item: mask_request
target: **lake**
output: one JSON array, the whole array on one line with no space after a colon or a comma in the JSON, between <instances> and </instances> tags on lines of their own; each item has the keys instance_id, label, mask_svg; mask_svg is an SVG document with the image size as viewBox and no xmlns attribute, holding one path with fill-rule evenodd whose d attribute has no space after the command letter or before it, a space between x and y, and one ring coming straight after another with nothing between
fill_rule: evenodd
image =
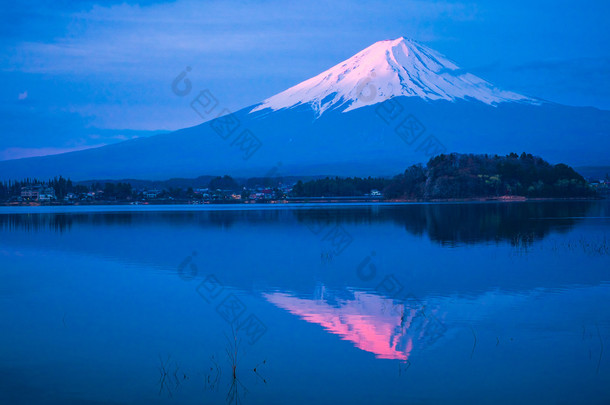
<instances>
[{"instance_id":1,"label":"lake","mask_svg":"<svg viewBox=\"0 0 610 405\"><path fill-rule=\"evenodd\" d=\"M0 402L8 404L371 404L465 404L482 403L505 404L609 404L610 396L610 205L608 201L406 204L272 205L132 207L0 207Z\"/></svg>"}]
</instances>

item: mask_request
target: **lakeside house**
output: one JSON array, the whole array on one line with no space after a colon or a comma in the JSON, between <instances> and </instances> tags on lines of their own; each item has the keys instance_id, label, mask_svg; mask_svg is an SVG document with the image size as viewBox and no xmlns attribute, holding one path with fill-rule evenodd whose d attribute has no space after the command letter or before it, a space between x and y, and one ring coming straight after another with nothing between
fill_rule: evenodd
<instances>
[{"instance_id":1,"label":"lakeside house","mask_svg":"<svg viewBox=\"0 0 610 405\"><path fill-rule=\"evenodd\" d=\"M144 192L144 194L145 198L150 199L154 199L158 197L161 193L161 192L162 191L154 189L156 190L149 190Z\"/></svg>"}]
</instances>

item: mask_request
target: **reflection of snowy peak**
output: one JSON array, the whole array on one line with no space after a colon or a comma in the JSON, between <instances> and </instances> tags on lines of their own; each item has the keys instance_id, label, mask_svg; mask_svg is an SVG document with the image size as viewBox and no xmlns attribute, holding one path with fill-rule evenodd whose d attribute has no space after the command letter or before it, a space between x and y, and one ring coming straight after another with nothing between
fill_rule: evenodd
<instances>
[{"instance_id":1,"label":"reflection of snowy peak","mask_svg":"<svg viewBox=\"0 0 610 405\"><path fill-rule=\"evenodd\" d=\"M414 41L402 37L395 40L379 41L343 62L316 76L265 100L252 111L268 108L275 110L292 107L302 104L310 104L320 114L329 109L340 107L346 112L361 107L378 103L397 96L417 97L427 100L454 100L471 98L487 104L493 105L503 102L515 101L538 104L537 100L496 88L490 83L472 74L463 72L459 67L439 53Z\"/></svg>"},{"instance_id":2,"label":"reflection of snowy peak","mask_svg":"<svg viewBox=\"0 0 610 405\"><path fill-rule=\"evenodd\" d=\"M342 299L327 291L327 299L307 299L284 293L263 294L267 300L280 308L284 309L308 322L321 325L325 330L353 343L359 349L373 353L377 358L407 360L415 344L420 351L424 347L432 344L444 334L446 328L434 315L432 310L426 316L422 306L412 302L399 302L377 295L359 291L354 292L354 299ZM328 298L332 299L333 304L329 304Z\"/></svg>"}]
</instances>

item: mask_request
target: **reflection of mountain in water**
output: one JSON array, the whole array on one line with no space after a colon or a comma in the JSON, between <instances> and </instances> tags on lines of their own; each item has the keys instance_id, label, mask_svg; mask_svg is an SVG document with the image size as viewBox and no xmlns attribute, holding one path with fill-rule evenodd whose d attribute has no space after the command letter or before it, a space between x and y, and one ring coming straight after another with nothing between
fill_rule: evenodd
<instances>
[{"instance_id":1,"label":"reflection of mountain in water","mask_svg":"<svg viewBox=\"0 0 610 405\"><path fill-rule=\"evenodd\" d=\"M219 274L223 284L248 292L283 291L307 300L318 282L337 291L372 288L384 275L395 274L408 291L422 298L459 294L474 295L497 290L520 292L541 288L564 288L570 285L598 285L605 281L607 264L599 254L593 258L582 248L604 238L609 226L608 220L593 217L609 217L609 202L562 201L558 202L458 204L428 204L356 206L307 208L287 207L268 209L256 207L206 208L189 211L152 211L49 214L0 214L0 250L21 255L39 252L77 254L96 262L109 260L127 264L131 270L176 272L180 264L190 257L199 270L197 284L206 274ZM324 232L336 224L343 225L355 241L331 262L322 262L320 253ZM329 309L321 312L326 316L361 305L352 292L347 295L325 295L322 301ZM548 242L538 244L522 257L522 251L506 246L506 240L513 243L530 242L551 235ZM501 242L494 246L464 246L455 250L429 243L428 239L444 244ZM364 281L357 271L364 265L377 267L377 279ZM395 348L406 348L406 343L388 345ZM573 229L566 238L556 234ZM390 323L393 327L400 324L394 318ZM579 249L565 250L571 244ZM397 331L395 335L398 340L402 332Z\"/></svg>"},{"instance_id":2,"label":"reflection of mountain in water","mask_svg":"<svg viewBox=\"0 0 610 405\"><path fill-rule=\"evenodd\" d=\"M301 298L285 293L275 293L263 294L268 301L308 322L321 325L325 330L353 343L357 348L375 354L376 358L407 360L413 350L419 350L432 344L443 335L445 328L430 309L414 301L397 301L366 292L356 291L348 298L338 298L329 291L325 291L318 299Z\"/></svg>"}]
</instances>

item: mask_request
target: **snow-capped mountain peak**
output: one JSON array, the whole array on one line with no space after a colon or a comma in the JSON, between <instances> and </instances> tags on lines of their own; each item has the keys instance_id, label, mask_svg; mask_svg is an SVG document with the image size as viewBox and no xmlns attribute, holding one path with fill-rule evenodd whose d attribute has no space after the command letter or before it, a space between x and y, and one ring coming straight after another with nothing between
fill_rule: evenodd
<instances>
[{"instance_id":1,"label":"snow-capped mountain peak","mask_svg":"<svg viewBox=\"0 0 610 405\"><path fill-rule=\"evenodd\" d=\"M412 40L401 37L394 40L379 41L353 56L318 75L265 100L251 111L267 109L277 110L309 103L319 115L327 110L341 107L343 112L378 103L397 96L417 97L427 100L454 100L471 98L490 105L495 105L502 102L521 102L539 104L538 100L515 93L499 89L483 79L463 71L454 63L441 54Z\"/></svg>"}]
</instances>

